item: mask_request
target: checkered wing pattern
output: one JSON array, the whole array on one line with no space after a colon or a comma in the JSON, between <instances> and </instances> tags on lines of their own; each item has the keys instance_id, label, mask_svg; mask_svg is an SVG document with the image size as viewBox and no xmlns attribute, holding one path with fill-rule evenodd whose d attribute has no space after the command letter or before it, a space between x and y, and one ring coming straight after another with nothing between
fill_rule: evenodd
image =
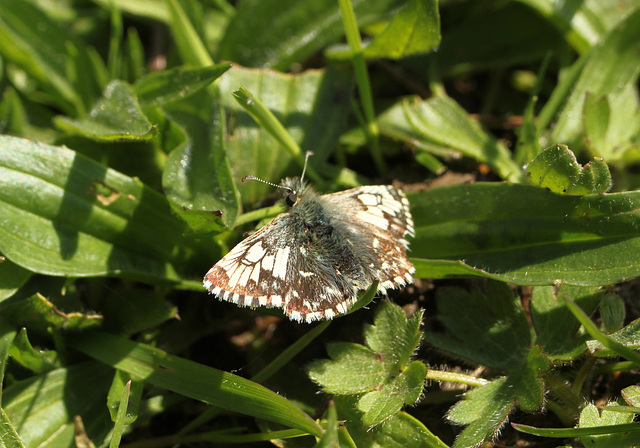
<instances>
[{"instance_id":1,"label":"checkered wing pattern","mask_svg":"<svg viewBox=\"0 0 640 448\"><path fill-rule=\"evenodd\" d=\"M414 268L407 257L408 243L404 236L415 233L407 199L401 191L389 186L369 186L321 196L316 195L311 189L301 187L302 193L290 212L279 215L267 225L241 242L209 270L204 279L204 286L219 298L243 306L282 307L286 315L296 321L310 322L346 313L356 300L358 291L367 289L376 279L380 282L378 289L381 293L412 282Z\"/></svg>"}]
</instances>

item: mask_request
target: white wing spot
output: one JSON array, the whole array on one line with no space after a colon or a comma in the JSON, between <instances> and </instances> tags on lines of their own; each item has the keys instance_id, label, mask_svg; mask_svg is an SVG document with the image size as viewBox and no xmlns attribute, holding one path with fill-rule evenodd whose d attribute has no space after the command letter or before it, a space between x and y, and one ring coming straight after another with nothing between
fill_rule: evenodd
<instances>
[{"instance_id":1,"label":"white wing spot","mask_svg":"<svg viewBox=\"0 0 640 448\"><path fill-rule=\"evenodd\" d=\"M287 266L289 259L290 247L286 245L286 247L278 249L275 258L273 273L273 277L278 277L282 279L285 279L287 271Z\"/></svg>"},{"instance_id":2,"label":"white wing spot","mask_svg":"<svg viewBox=\"0 0 640 448\"><path fill-rule=\"evenodd\" d=\"M362 203L368 206L377 206L379 203L379 196L372 194L364 193L366 194L361 194L357 197Z\"/></svg>"},{"instance_id":3,"label":"white wing spot","mask_svg":"<svg viewBox=\"0 0 640 448\"><path fill-rule=\"evenodd\" d=\"M274 258L276 258L272 255L268 255L263 258L261 265L262 265L262 269L266 271L272 271L274 266Z\"/></svg>"},{"instance_id":4,"label":"white wing spot","mask_svg":"<svg viewBox=\"0 0 640 448\"><path fill-rule=\"evenodd\" d=\"M246 252L245 259L253 264L257 262L263 258L265 254L265 250L262 246L261 242L259 240Z\"/></svg>"}]
</instances>

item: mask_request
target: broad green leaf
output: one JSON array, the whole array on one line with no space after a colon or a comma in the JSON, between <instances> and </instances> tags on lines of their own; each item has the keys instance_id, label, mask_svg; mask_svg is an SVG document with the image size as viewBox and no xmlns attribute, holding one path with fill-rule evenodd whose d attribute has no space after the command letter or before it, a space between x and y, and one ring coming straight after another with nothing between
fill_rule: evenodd
<instances>
[{"instance_id":1,"label":"broad green leaf","mask_svg":"<svg viewBox=\"0 0 640 448\"><path fill-rule=\"evenodd\" d=\"M624 345L634 350L640 350L640 319L636 319L620 330L614 333L609 335L613 340ZM620 355L604 345L600 341L594 340L590 340L586 342L588 350L590 351L593 356L602 357L616 357Z\"/></svg>"},{"instance_id":2,"label":"broad green leaf","mask_svg":"<svg viewBox=\"0 0 640 448\"><path fill-rule=\"evenodd\" d=\"M572 146L576 143L583 133L582 113L587 91L597 98L610 94L615 94L626 90L628 85L635 83L640 72L640 9L637 9L616 26L606 37L602 43L596 46L588 53L583 56L586 61L572 92L559 116L558 121L551 134L551 141L564 143Z\"/></svg>"},{"instance_id":3,"label":"broad green leaf","mask_svg":"<svg viewBox=\"0 0 640 448\"><path fill-rule=\"evenodd\" d=\"M436 0L409 0L400 10L386 29L373 40L365 49L365 57L398 59L427 52L438 46L440 42L440 30L438 6Z\"/></svg>"},{"instance_id":4,"label":"broad green leaf","mask_svg":"<svg viewBox=\"0 0 640 448\"><path fill-rule=\"evenodd\" d=\"M165 199L138 181L118 173L66 148L46 145L11 137L0 137L0 213L3 217L0 233L0 252L16 264L35 272L61 276L94 276L98 275L121 276L154 282L178 279L170 262L174 258L176 249L182 242L183 226L170 212Z\"/></svg>"},{"instance_id":5,"label":"broad green leaf","mask_svg":"<svg viewBox=\"0 0 640 448\"><path fill-rule=\"evenodd\" d=\"M282 70L287 69L292 63L299 62L328 44L337 42L344 33L338 3L332 0L317 0L310 2L301 2L294 0L246 0L239 4L235 15L228 26L220 46L218 60L227 60L251 67L270 67ZM403 3L397 0L353 0L352 2L359 25L365 25L386 18L385 14Z\"/></svg>"},{"instance_id":6,"label":"broad green leaf","mask_svg":"<svg viewBox=\"0 0 640 448\"><path fill-rule=\"evenodd\" d=\"M414 313L408 320L401 308L385 303L380 305L373 325L365 325L364 332L365 343L375 352L379 354L384 354L383 361L385 368L400 367L406 366L410 358L418 346L421 338L420 326L423 314L421 310Z\"/></svg>"},{"instance_id":7,"label":"broad green leaf","mask_svg":"<svg viewBox=\"0 0 640 448\"><path fill-rule=\"evenodd\" d=\"M414 417L404 412L399 412L386 421L384 425L379 426L372 430L374 442L371 446L377 448L403 448L407 447L424 448L447 448L449 447L430 431L424 424Z\"/></svg>"},{"instance_id":8,"label":"broad green leaf","mask_svg":"<svg viewBox=\"0 0 640 448\"><path fill-rule=\"evenodd\" d=\"M437 301L441 321L449 332L449 337L439 333L425 333L425 341L430 344L476 363L505 370L520 366L526 357L531 344L531 336L525 315L518 300L504 283L489 282L486 291L474 290L468 292L460 288L440 288L437 292ZM466 310L462 315L458 310Z\"/></svg>"},{"instance_id":9,"label":"broad green leaf","mask_svg":"<svg viewBox=\"0 0 640 448\"><path fill-rule=\"evenodd\" d=\"M25 269L1 256L0 257L0 302L10 297L31 277L32 273Z\"/></svg>"},{"instance_id":10,"label":"broad green leaf","mask_svg":"<svg viewBox=\"0 0 640 448\"><path fill-rule=\"evenodd\" d=\"M447 74L456 74L496 67L509 67L531 61L542 59L547 52L563 48L564 40L561 33L548 21L533 12L527 7L515 2L504 4L493 3L482 8L468 8L472 13L458 18L453 24L457 25L443 32L442 42L434 56L440 72ZM419 66L413 70L420 70Z\"/></svg>"},{"instance_id":11,"label":"broad green leaf","mask_svg":"<svg viewBox=\"0 0 640 448\"><path fill-rule=\"evenodd\" d=\"M181 100L195 94L226 72L232 66L229 64L220 64L198 69L193 69L181 67L157 72L153 72L137 80L134 86L135 93L139 102L142 107L159 106L164 105Z\"/></svg>"},{"instance_id":12,"label":"broad green leaf","mask_svg":"<svg viewBox=\"0 0 640 448\"><path fill-rule=\"evenodd\" d=\"M55 118L55 123L59 128L69 133L76 134L99 141L130 140L147 140L152 137L154 130L153 126L143 112L130 86L121 81L114 80L106 88L103 96L93 107L88 116L76 120L61 116Z\"/></svg>"},{"instance_id":13,"label":"broad green leaf","mask_svg":"<svg viewBox=\"0 0 640 448\"><path fill-rule=\"evenodd\" d=\"M536 187L503 183L477 183L435 188L408 195L416 228L416 237L410 244L412 257L458 261L512 283L534 285L549 285L559 282L577 285L606 285L640 275L640 214L640 191L579 196L559 195ZM461 275L461 266L456 264L452 274Z\"/></svg>"},{"instance_id":14,"label":"broad green leaf","mask_svg":"<svg viewBox=\"0 0 640 448\"><path fill-rule=\"evenodd\" d=\"M311 363L308 369L310 378L315 382L321 385L324 391L331 394L356 394L368 391L382 384L387 373L384 365L378 358L376 353L372 349L358 344L342 342L334 342L327 345L327 351L331 360L317 360Z\"/></svg>"},{"instance_id":15,"label":"broad green leaf","mask_svg":"<svg viewBox=\"0 0 640 448\"><path fill-rule=\"evenodd\" d=\"M621 395L627 404L631 406L638 407L640 406L640 386L636 385L632 385L625 388L621 391Z\"/></svg>"},{"instance_id":16,"label":"broad green leaf","mask_svg":"<svg viewBox=\"0 0 640 448\"><path fill-rule=\"evenodd\" d=\"M548 358L542 353L540 347L534 346L528 353L526 361L518 368L514 368L510 369L507 381L513 392L519 406L524 410L530 412L540 411L543 408L545 391L542 376L545 372L549 371L552 365Z\"/></svg>"},{"instance_id":17,"label":"broad green leaf","mask_svg":"<svg viewBox=\"0 0 640 448\"><path fill-rule=\"evenodd\" d=\"M530 305L532 322L536 332L535 344L541 346L545 354L554 361L571 361L585 352L585 342L589 337L584 331L579 332L580 324L566 307L560 297L564 295L570 297L587 313L592 313L602 298L603 292L598 288L562 285L558 287L548 286L533 288Z\"/></svg>"},{"instance_id":18,"label":"broad green leaf","mask_svg":"<svg viewBox=\"0 0 640 448\"><path fill-rule=\"evenodd\" d=\"M423 100L416 98L405 98L378 117L380 129L383 135L401 140L411 145L439 156L452 157L466 156L488 164L505 180L518 181L521 177L520 169L511 158L509 150L487 133L482 128L469 114L452 99L445 97L434 97L428 100Z\"/></svg>"},{"instance_id":19,"label":"broad green leaf","mask_svg":"<svg viewBox=\"0 0 640 448\"><path fill-rule=\"evenodd\" d=\"M617 412L604 409L601 412L595 405L590 403L582 410L579 420L579 428L588 428L615 425L621 425L633 423L634 418L634 414L630 413ZM630 446L636 446L640 441L640 432L636 431L627 431L620 428L619 432L613 429L610 434L587 437L581 437L582 443L586 446L597 448L614 448Z\"/></svg>"},{"instance_id":20,"label":"broad green leaf","mask_svg":"<svg viewBox=\"0 0 640 448\"><path fill-rule=\"evenodd\" d=\"M129 388L127 400L129 402L125 404L125 414L123 418L124 424L128 425L134 422L138 417L143 389L143 382L129 374L121 370L116 370L107 398L107 404L111 417L112 421L116 422L122 406L122 399L125 388Z\"/></svg>"},{"instance_id":21,"label":"broad green leaf","mask_svg":"<svg viewBox=\"0 0 640 448\"><path fill-rule=\"evenodd\" d=\"M20 0L3 0L0 4L0 52L8 61L12 61L40 83L47 93L56 99L56 103L70 114L77 114L85 110L85 106L98 92L96 85L90 85L94 79L94 73L87 70L89 58L87 51L73 36L57 23L53 21L31 2Z\"/></svg>"},{"instance_id":22,"label":"broad green leaf","mask_svg":"<svg viewBox=\"0 0 640 448\"><path fill-rule=\"evenodd\" d=\"M229 116L229 136L226 141L227 153L230 165L245 204L253 203L268 193L273 193L273 188L259 182L238 182L246 175L252 175L277 184L286 175L300 176L301 168L277 141L257 125L252 117L238 104L232 95L241 85L255 95L280 121L303 152L314 151L314 156L309 159L309 164L316 168L321 167L335 149L350 107L349 101L352 84L350 74L337 70L320 71L315 69L298 75L283 74L266 70L250 70L233 67L220 80L221 100Z\"/></svg>"},{"instance_id":23,"label":"broad green leaf","mask_svg":"<svg viewBox=\"0 0 640 448\"><path fill-rule=\"evenodd\" d=\"M335 396L339 420L344 421L343 425L345 426L357 447L376 448L449 448L443 442L424 426L424 424L414 417L404 412L395 413L382 424L371 428L364 425L362 421L362 412L356 406L357 396Z\"/></svg>"},{"instance_id":24,"label":"broad green leaf","mask_svg":"<svg viewBox=\"0 0 640 448\"><path fill-rule=\"evenodd\" d=\"M162 178L164 191L174 212L181 216L196 233L217 232L233 226L240 207L238 194L230 169L226 149L228 142L224 136L225 116L217 96L209 88L183 101L167 106L166 110L170 119L183 129L185 139L172 150L167 160Z\"/></svg>"},{"instance_id":25,"label":"broad green leaf","mask_svg":"<svg viewBox=\"0 0 640 448\"><path fill-rule=\"evenodd\" d=\"M564 3L553 0L517 0L529 6L565 35L565 39L575 50L581 54L585 52L604 38L609 30L617 24L638 5L634 0L623 0L615 2L604 2L597 0L590 0Z\"/></svg>"},{"instance_id":26,"label":"broad green leaf","mask_svg":"<svg viewBox=\"0 0 640 448\"><path fill-rule=\"evenodd\" d=\"M622 329L624 322L626 313L624 300L613 291L608 291L603 297L600 306L600 315L605 333L613 333Z\"/></svg>"},{"instance_id":27,"label":"broad green leaf","mask_svg":"<svg viewBox=\"0 0 640 448\"><path fill-rule=\"evenodd\" d=\"M546 188L555 193L561 193L573 195L581 195L593 193L604 193L611 188L612 182L609 170L605 162L600 158L594 159L583 167L577 161L575 154L565 145L558 144L544 150L531 161L526 170L528 177L533 184Z\"/></svg>"},{"instance_id":28,"label":"broad green leaf","mask_svg":"<svg viewBox=\"0 0 640 448\"><path fill-rule=\"evenodd\" d=\"M387 302L379 306L373 325L365 327L365 340L368 346L349 343L332 343L326 347L331 360L318 360L309 365L309 377L321 386L325 392L340 395L357 395L365 392L358 400L357 407L362 413L363 424L367 426L375 426L389 418L399 411L404 404L414 404L421 394L426 373L426 367L421 361L415 361L407 365L420 340L419 326L423 312L417 312L408 319L397 305Z\"/></svg>"},{"instance_id":29,"label":"broad green leaf","mask_svg":"<svg viewBox=\"0 0 640 448\"><path fill-rule=\"evenodd\" d=\"M369 427L377 425L387 420L400 410L404 404L411 405L417 401L422 392L424 381L426 374L426 365L420 361L413 361L407 368L402 371L394 381L387 382L379 389L370 391L362 396L358 402L358 409L363 411L363 424Z\"/></svg>"},{"instance_id":30,"label":"broad green leaf","mask_svg":"<svg viewBox=\"0 0 640 448\"><path fill-rule=\"evenodd\" d=\"M20 438L9 419L4 410L5 409L0 408L0 445L4 448L25 448Z\"/></svg>"},{"instance_id":31,"label":"broad green leaf","mask_svg":"<svg viewBox=\"0 0 640 448\"><path fill-rule=\"evenodd\" d=\"M583 108L583 117L585 143L590 153L596 156L602 157L609 163L620 163L630 151L638 146L634 141L640 131L640 101L636 87L630 84L623 90L614 94L598 97L587 92Z\"/></svg>"},{"instance_id":32,"label":"broad green leaf","mask_svg":"<svg viewBox=\"0 0 640 448\"><path fill-rule=\"evenodd\" d=\"M56 370L16 382L4 391L3 406L26 448L47 448L68 447L74 445L74 416L80 415L84 422L87 434L91 440L103 440L110 428L109 414L104 404L111 373L110 369L94 361Z\"/></svg>"},{"instance_id":33,"label":"broad green leaf","mask_svg":"<svg viewBox=\"0 0 640 448\"><path fill-rule=\"evenodd\" d=\"M464 398L450 409L447 416L448 420L455 424L468 425L457 437L453 447L458 448L472 447L492 438L505 422L514 404L513 392L505 379L498 379L486 385L468 392L464 394Z\"/></svg>"},{"instance_id":34,"label":"broad green leaf","mask_svg":"<svg viewBox=\"0 0 640 448\"><path fill-rule=\"evenodd\" d=\"M61 367L57 352L53 350L43 351L34 349L29 340L27 334L27 329L23 327L17 335L10 348L9 353L14 361L26 368L38 374L43 374L55 369Z\"/></svg>"},{"instance_id":35,"label":"broad green leaf","mask_svg":"<svg viewBox=\"0 0 640 448\"><path fill-rule=\"evenodd\" d=\"M68 340L70 346L117 369L122 370L158 387L228 410L283 424L288 427L300 429L316 436L322 436L322 429L306 414L289 401L266 388L241 377L181 358L169 354L159 349L103 333L94 332L83 334Z\"/></svg>"}]
</instances>

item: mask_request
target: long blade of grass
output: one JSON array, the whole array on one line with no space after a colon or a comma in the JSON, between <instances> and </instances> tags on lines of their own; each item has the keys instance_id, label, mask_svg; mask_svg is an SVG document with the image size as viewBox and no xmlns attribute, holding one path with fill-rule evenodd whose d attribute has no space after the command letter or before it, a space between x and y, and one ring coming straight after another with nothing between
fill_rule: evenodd
<instances>
[{"instance_id":1,"label":"long blade of grass","mask_svg":"<svg viewBox=\"0 0 640 448\"><path fill-rule=\"evenodd\" d=\"M256 383L238 376L181 358L169 354L156 348L104 333L95 332L68 339L70 346L102 362L143 379L154 385L200 401L232 411L279 423L292 428L300 429L316 436L322 436L323 429L310 417L287 399Z\"/></svg>"}]
</instances>

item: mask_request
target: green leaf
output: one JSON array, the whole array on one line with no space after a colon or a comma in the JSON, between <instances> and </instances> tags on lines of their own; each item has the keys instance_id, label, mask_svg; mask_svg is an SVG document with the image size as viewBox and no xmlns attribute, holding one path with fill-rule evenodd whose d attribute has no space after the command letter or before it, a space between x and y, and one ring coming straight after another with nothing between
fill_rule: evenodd
<instances>
[{"instance_id":1,"label":"green leaf","mask_svg":"<svg viewBox=\"0 0 640 448\"><path fill-rule=\"evenodd\" d=\"M640 238L637 233L640 226L640 191L579 196L559 195L533 186L491 183L475 183L428 189L419 193L408 193L416 229L416 237L411 243L411 252L414 257L460 262L510 283L534 285L548 285L560 282L578 285L607 285L640 275ZM459 264L451 264L456 268L451 273L459 275L464 271Z\"/></svg>"},{"instance_id":2,"label":"green leaf","mask_svg":"<svg viewBox=\"0 0 640 448\"><path fill-rule=\"evenodd\" d=\"M327 410L325 416L326 423L324 425L325 432L314 448L340 448L338 431L339 429L336 407L334 402L330 402Z\"/></svg>"},{"instance_id":3,"label":"green leaf","mask_svg":"<svg viewBox=\"0 0 640 448\"><path fill-rule=\"evenodd\" d=\"M0 226L0 250L8 259L25 268L40 273L63 276L93 276L100 275L121 276L154 282L178 279L170 262L175 255L176 247L184 245L181 238L184 229L178 219L172 216L164 198L138 181L118 173L66 148L46 145L12 137L0 136L0 214L4 217Z\"/></svg>"},{"instance_id":4,"label":"green leaf","mask_svg":"<svg viewBox=\"0 0 640 448\"><path fill-rule=\"evenodd\" d=\"M25 448L19 436L16 431L5 412L4 409L0 408L0 445L4 448Z\"/></svg>"},{"instance_id":5,"label":"green leaf","mask_svg":"<svg viewBox=\"0 0 640 448\"><path fill-rule=\"evenodd\" d=\"M341 342L334 342L327 345L327 351L331 360L317 360L311 363L308 369L310 378L321 386L326 393L341 395L342 394L356 394L368 391L382 384L387 373L385 366L377 357L376 353L371 349L360 344Z\"/></svg>"},{"instance_id":6,"label":"green leaf","mask_svg":"<svg viewBox=\"0 0 640 448\"><path fill-rule=\"evenodd\" d=\"M283 424L288 427L296 428L317 436L322 436L322 430L309 416L283 397L258 384L238 376L171 355L159 349L103 333L94 332L84 334L68 340L70 346L117 369L122 370L158 387L228 410Z\"/></svg>"},{"instance_id":7,"label":"green leaf","mask_svg":"<svg viewBox=\"0 0 640 448\"><path fill-rule=\"evenodd\" d=\"M70 133L79 135L99 141L130 140L148 140L153 136L154 128L142 111L138 102L130 86L120 80L114 80L106 88L102 97L94 106L87 117L77 120L61 116L56 117L55 124L60 128Z\"/></svg>"},{"instance_id":8,"label":"green leaf","mask_svg":"<svg viewBox=\"0 0 640 448\"><path fill-rule=\"evenodd\" d=\"M636 385L632 385L625 388L621 391L621 395L625 401L627 403L632 406L636 407L640 407L640 386Z\"/></svg>"},{"instance_id":9,"label":"green leaf","mask_svg":"<svg viewBox=\"0 0 640 448\"><path fill-rule=\"evenodd\" d=\"M460 288L439 288L436 298L441 321L449 332L450 336L437 333L425 333L425 341L439 348L453 353L458 356L486 366L508 370L521 364L526 357L531 344L531 336L525 315L518 300L506 284L497 282L488 282L486 293L476 289L468 292ZM462 315L458 310L466 310Z\"/></svg>"},{"instance_id":10,"label":"green leaf","mask_svg":"<svg viewBox=\"0 0 640 448\"><path fill-rule=\"evenodd\" d=\"M448 420L455 424L468 425L457 437L453 447L458 448L477 446L484 441L491 439L505 422L513 406L513 393L507 382L503 379L498 379L486 385L470 391L464 394L464 399L451 408L447 416Z\"/></svg>"},{"instance_id":11,"label":"green leaf","mask_svg":"<svg viewBox=\"0 0 640 448\"><path fill-rule=\"evenodd\" d=\"M362 413L356 406L357 397L343 395L335 397L338 413L338 418L343 421L356 447L387 448L449 448L416 418L404 412L397 412L380 425L371 428L364 425L362 421Z\"/></svg>"},{"instance_id":12,"label":"green leaf","mask_svg":"<svg viewBox=\"0 0 640 448\"><path fill-rule=\"evenodd\" d=\"M578 53L582 54L603 39L611 29L638 6L633 0L625 0L615 3L595 1L573 2L562 4L546 0L517 0L533 8L536 13L545 18L547 22L554 25L558 30L564 34L566 40Z\"/></svg>"},{"instance_id":13,"label":"green leaf","mask_svg":"<svg viewBox=\"0 0 640 448\"><path fill-rule=\"evenodd\" d=\"M183 141L172 150L167 160L163 174L163 188L173 210L197 233L218 232L233 226L240 207L238 193L231 173L226 150L228 143L224 136L225 122L224 112L215 94L210 90L203 90L200 95L193 96L184 101L168 106L166 110L169 118L184 130Z\"/></svg>"},{"instance_id":14,"label":"green leaf","mask_svg":"<svg viewBox=\"0 0 640 448\"><path fill-rule=\"evenodd\" d=\"M561 33L549 22L537 14L532 14L531 9L514 1L506 4L492 3L480 8L464 8L470 12L458 16L451 22L452 26L443 33L442 42L434 56L439 70L442 74L457 74L497 67L511 67L515 65L539 60L550 51L564 49L564 40Z\"/></svg>"},{"instance_id":15,"label":"green leaf","mask_svg":"<svg viewBox=\"0 0 640 448\"><path fill-rule=\"evenodd\" d=\"M165 0L169 13L171 30L183 60L190 65L200 68L206 67L212 65L213 61L209 53L182 6L178 0Z\"/></svg>"},{"instance_id":16,"label":"green leaf","mask_svg":"<svg viewBox=\"0 0 640 448\"><path fill-rule=\"evenodd\" d=\"M633 423L634 418L634 414L604 410L600 411L595 405L590 403L581 411L579 422L579 428L586 428L599 427L613 425L621 425ZM626 446L633 446L640 443L640 431L626 431L621 428L620 431L612 430L611 434L587 437L581 437L581 442L586 446L597 448L616 448Z\"/></svg>"},{"instance_id":17,"label":"green leaf","mask_svg":"<svg viewBox=\"0 0 640 448\"><path fill-rule=\"evenodd\" d=\"M0 256L0 302L10 297L31 277L33 273L8 260L4 257Z\"/></svg>"},{"instance_id":18,"label":"green leaf","mask_svg":"<svg viewBox=\"0 0 640 448\"><path fill-rule=\"evenodd\" d=\"M600 304L600 315L605 333L613 333L622 329L624 322L626 313L624 300L613 291L608 291L604 296Z\"/></svg>"},{"instance_id":19,"label":"green leaf","mask_svg":"<svg viewBox=\"0 0 640 448\"><path fill-rule=\"evenodd\" d=\"M640 72L640 8L631 13L611 31L602 42L584 56L584 65L570 95L561 112L551 134L551 141L561 142L574 147L583 133L582 113L587 92L596 98L625 91L628 85L635 83ZM565 89L560 84L556 89ZM582 64L583 60L575 63Z\"/></svg>"},{"instance_id":20,"label":"green leaf","mask_svg":"<svg viewBox=\"0 0 640 448\"><path fill-rule=\"evenodd\" d=\"M10 349L16 334L15 326L0 316L0 384L4 384L4 377ZM0 404L2 404L2 387L0 387Z\"/></svg>"},{"instance_id":21,"label":"green leaf","mask_svg":"<svg viewBox=\"0 0 640 448\"><path fill-rule=\"evenodd\" d=\"M109 410L112 421L117 422L119 418L126 426L134 422L138 417L143 389L143 382L129 374L121 370L116 370L107 398L107 406ZM123 397L127 388L127 400L123 404ZM120 416L122 410L124 406L124 415Z\"/></svg>"},{"instance_id":22,"label":"green leaf","mask_svg":"<svg viewBox=\"0 0 640 448\"><path fill-rule=\"evenodd\" d=\"M53 350L43 351L34 349L28 338L26 328L22 328L14 340L10 348L9 353L13 360L28 369L38 374L43 374L61 367L57 352Z\"/></svg>"},{"instance_id":23,"label":"green leaf","mask_svg":"<svg viewBox=\"0 0 640 448\"><path fill-rule=\"evenodd\" d=\"M640 319L636 319L618 331L609 335L613 340L631 349L636 350L640 350ZM602 342L595 340L588 340L586 343L588 349L593 356L602 357L616 357L621 355L610 348L606 347Z\"/></svg>"},{"instance_id":24,"label":"green leaf","mask_svg":"<svg viewBox=\"0 0 640 448\"><path fill-rule=\"evenodd\" d=\"M195 69L181 67L157 72L153 72L136 80L134 87L135 93L139 102L142 107L160 106L184 99L198 92L207 86L227 71L231 66L231 64L219 64L203 68Z\"/></svg>"},{"instance_id":25,"label":"green leaf","mask_svg":"<svg viewBox=\"0 0 640 448\"><path fill-rule=\"evenodd\" d=\"M548 358L542 353L540 347L534 346L528 353L526 361L518 368L513 368L509 370L509 375L506 381L512 389L519 406L524 410L530 412L540 411L544 403L544 397L545 391L542 379L542 375L551 369L552 365Z\"/></svg>"},{"instance_id":26,"label":"green leaf","mask_svg":"<svg viewBox=\"0 0 640 448\"><path fill-rule=\"evenodd\" d=\"M421 337L420 326L423 312L417 312L407 319L401 308L384 302L380 306L373 325L365 325L364 333L365 343L375 352L383 355L382 362L386 369L406 365L420 342Z\"/></svg>"},{"instance_id":27,"label":"green leaf","mask_svg":"<svg viewBox=\"0 0 640 448\"><path fill-rule=\"evenodd\" d=\"M99 325L102 320L101 316L93 314L85 314L78 312L73 312L65 313L56 308L53 303L48 300L43 296L38 293L25 299L14 301L7 301L0 305L0 310L5 319L17 326L24 326L36 331L46 332L51 327L58 329L77 330L85 329ZM43 358L41 366L45 372L55 361L55 356L48 355ZM28 363L35 362L32 358ZM32 367L37 367L34 363Z\"/></svg>"},{"instance_id":28,"label":"green leaf","mask_svg":"<svg viewBox=\"0 0 640 448\"><path fill-rule=\"evenodd\" d=\"M416 403L422 392L424 381L426 374L426 366L420 361L412 361L407 368L402 371L395 381L385 382L380 389L371 391L362 396L358 403L358 409L364 413L362 420L364 425L369 427L377 425L388 419L400 410L404 404L410 405Z\"/></svg>"},{"instance_id":29,"label":"green leaf","mask_svg":"<svg viewBox=\"0 0 640 448\"><path fill-rule=\"evenodd\" d=\"M578 163L574 153L565 145L559 144L546 149L533 159L527 168L527 175L532 183L548 189L553 192L574 195L581 195L593 193L604 193L611 188L612 182L609 170L603 159L594 159L583 167Z\"/></svg>"},{"instance_id":30,"label":"green leaf","mask_svg":"<svg viewBox=\"0 0 640 448\"><path fill-rule=\"evenodd\" d=\"M118 405L116 417L114 421L114 427L109 447L112 448L118 448L120 444L121 439L125 424L125 420L128 408L131 383L131 381L126 383L123 389L121 398Z\"/></svg>"},{"instance_id":31,"label":"green leaf","mask_svg":"<svg viewBox=\"0 0 640 448\"><path fill-rule=\"evenodd\" d=\"M112 333L123 335L130 335L154 328L169 320L178 318L178 311L176 306L169 302L156 290L151 290L143 285L123 284L125 285L111 285L110 290L113 294L98 297L90 302L91 309L98 309L103 318L102 328Z\"/></svg>"},{"instance_id":32,"label":"green leaf","mask_svg":"<svg viewBox=\"0 0 640 448\"><path fill-rule=\"evenodd\" d=\"M533 325L536 331L536 338L535 343L543 348L545 355L549 356L553 361L572 361L585 352L585 342L589 337L584 331L580 332L580 322L575 319L559 297L564 296L570 296L588 315L593 312L603 296L603 292L598 288L561 285L557 287L548 286L533 288L531 299L531 316Z\"/></svg>"},{"instance_id":33,"label":"green leaf","mask_svg":"<svg viewBox=\"0 0 640 448\"><path fill-rule=\"evenodd\" d=\"M365 57L398 59L427 52L438 46L440 42L440 28L438 7L436 0L409 0L400 10L386 29L373 40L365 49Z\"/></svg>"},{"instance_id":34,"label":"green leaf","mask_svg":"<svg viewBox=\"0 0 640 448\"><path fill-rule=\"evenodd\" d=\"M518 181L521 177L520 168L511 158L510 151L482 129L480 125L470 117L468 113L453 100L448 97L435 97L425 100L409 97L402 100L378 117L381 134L401 140L419 149L431 152L436 155L446 157L455 157L466 156L489 165L505 180Z\"/></svg>"},{"instance_id":35,"label":"green leaf","mask_svg":"<svg viewBox=\"0 0 640 448\"><path fill-rule=\"evenodd\" d=\"M5 411L21 438L25 447L66 447L74 445L74 416L80 415L85 422L87 435L93 440L103 440L110 428L110 418L104 405L105 395L111 374L110 369L95 362L89 362L57 370L16 382L4 391L3 403Z\"/></svg>"},{"instance_id":36,"label":"green leaf","mask_svg":"<svg viewBox=\"0 0 640 448\"><path fill-rule=\"evenodd\" d=\"M337 42L344 33L338 4L333 0L318 0L310 2L301 2L294 0L246 0L239 4L235 15L229 24L220 45L218 59L233 61L245 66L256 67L270 67L285 71L293 62L298 62L330 43ZM352 2L359 25L369 24L384 18L384 14L401 4L400 0L353 0Z\"/></svg>"},{"instance_id":37,"label":"green leaf","mask_svg":"<svg viewBox=\"0 0 640 448\"><path fill-rule=\"evenodd\" d=\"M321 385L325 392L340 395L365 393L359 399L357 406L362 413L363 424L367 426L375 426L389 418L399 411L403 405L415 403L421 394L427 367L421 361L408 362L420 342L419 326L423 312L417 312L408 319L397 305L387 302L380 305L373 325L365 327L365 340L368 346L349 343L333 343L326 346L331 360L318 360L309 365L309 375L311 379Z\"/></svg>"},{"instance_id":38,"label":"green leaf","mask_svg":"<svg viewBox=\"0 0 640 448\"><path fill-rule=\"evenodd\" d=\"M84 83L93 81L95 75L90 71L82 72L88 59L85 48L59 24L53 21L31 2L19 0L3 0L0 4L0 52L8 61L12 61L40 83L43 88L55 99L57 104L69 113L76 114L85 110L84 104L98 92L82 93Z\"/></svg>"},{"instance_id":39,"label":"green leaf","mask_svg":"<svg viewBox=\"0 0 640 448\"><path fill-rule=\"evenodd\" d=\"M319 170L334 151L341 133L350 107L349 99L352 86L351 76L339 70L320 71L316 70L297 75L282 74L273 71L251 70L233 67L220 81L221 100L227 112L230 130L226 140L227 154L244 203L250 204L273 192L273 187L257 182L238 183L242 177L249 174L277 184L286 175L300 175L301 168L292 157L267 131L256 125L255 121L236 101L232 95L241 85L254 94L285 128L287 132L302 149L302 154L313 150L314 156L309 159L309 164Z\"/></svg>"}]
</instances>

